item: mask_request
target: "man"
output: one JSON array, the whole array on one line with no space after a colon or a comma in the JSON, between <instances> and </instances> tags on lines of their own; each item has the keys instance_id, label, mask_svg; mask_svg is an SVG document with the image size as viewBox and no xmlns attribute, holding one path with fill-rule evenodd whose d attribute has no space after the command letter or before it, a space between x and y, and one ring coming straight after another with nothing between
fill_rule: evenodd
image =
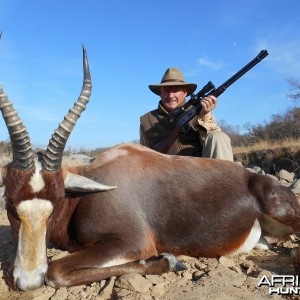
<instances>
[{"instance_id":1,"label":"man","mask_svg":"<svg viewBox=\"0 0 300 300\"><path fill-rule=\"evenodd\" d=\"M216 97L211 95L201 99L201 104L202 108L198 116L194 117L184 128L167 154L206 157L222 159L233 161L233 157L230 138L224 133L218 125L211 111L216 107L217 101ZM185 98L193 93L196 89L197 85L193 83L189 83L185 82L182 72L176 68L168 68L162 78L160 84L153 85L149 85L149 89L154 93L160 96L160 100L158 105L158 109L148 112L140 118L140 143L150 148L154 149L155 145L168 136L172 131L172 127L169 121L170 113L177 107L182 105L186 102Z\"/></svg>"}]
</instances>

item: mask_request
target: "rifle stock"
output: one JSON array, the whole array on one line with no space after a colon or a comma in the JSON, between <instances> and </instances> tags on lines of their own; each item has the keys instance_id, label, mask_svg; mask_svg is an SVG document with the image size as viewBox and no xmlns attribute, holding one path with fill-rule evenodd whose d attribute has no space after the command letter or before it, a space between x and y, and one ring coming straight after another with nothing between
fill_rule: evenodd
<instances>
[{"instance_id":1,"label":"rifle stock","mask_svg":"<svg viewBox=\"0 0 300 300\"><path fill-rule=\"evenodd\" d=\"M168 137L157 144L155 146L154 150L155 150L162 153L166 154L174 143L178 137L181 131L182 127L176 126L172 131Z\"/></svg>"},{"instance_id":2,"label":"rifle stock","mask_svg":"<svg viewBox=\"0 0 300 300\"><path fill-rule=\"evenodd\" d=\"M220 96L226 89L241 77L263 59L268 55L267 50L261 50L259 54L252 60L236 73L221 85L217 88L214 88L214 85L210 82L201 89L201 91L194 96L184 105L175 109L170 115L170 122L172 123L176 121L176 124L174 129L168 137L155 145L154 150L166 154L174 143L178 137L184 125L186 124L197 115L198 115L202 107L200 102L203 98L207 96L212 95L216 97ZM192 108L188 110L191 106Z\"/></svg>"}]
</instances>

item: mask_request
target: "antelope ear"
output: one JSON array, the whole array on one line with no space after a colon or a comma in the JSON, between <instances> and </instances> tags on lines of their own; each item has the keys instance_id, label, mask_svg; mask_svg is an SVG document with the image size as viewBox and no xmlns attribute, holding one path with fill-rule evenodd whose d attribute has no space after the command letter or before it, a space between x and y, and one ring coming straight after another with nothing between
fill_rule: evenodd
<instances>
[{"instance_id":1,"label":"antelope ear","mask_svg":"<svg viewBox=\"0 0 300 300\"><path fill-rule=\"evenodd\" d=\"M65 186L65 190L75 192L97 192L110 190L116 188L116 186L107 186L92 180L86 177L71 173L72 172L67 172L64 182Z\"/></svg>"}]
</instances>

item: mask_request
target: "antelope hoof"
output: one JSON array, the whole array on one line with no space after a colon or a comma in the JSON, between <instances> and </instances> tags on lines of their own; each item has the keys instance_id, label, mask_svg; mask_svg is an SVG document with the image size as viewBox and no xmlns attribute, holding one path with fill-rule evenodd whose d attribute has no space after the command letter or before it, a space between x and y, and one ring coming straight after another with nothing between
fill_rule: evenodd
<instances>
[{"instance_id":1,"label":"antelope hoof","mask_svg":"<svg viewBox=\"0 0 300 300\"><path fill-rule=\"evenodd\" d=\"M172 272L178 271L182 271L187 269L183 262L177 260L175 256L169 253L164 253L160 254L165 258L168 259L169 263L170 271L174 271Z\"/></svg>"}]
</instances>

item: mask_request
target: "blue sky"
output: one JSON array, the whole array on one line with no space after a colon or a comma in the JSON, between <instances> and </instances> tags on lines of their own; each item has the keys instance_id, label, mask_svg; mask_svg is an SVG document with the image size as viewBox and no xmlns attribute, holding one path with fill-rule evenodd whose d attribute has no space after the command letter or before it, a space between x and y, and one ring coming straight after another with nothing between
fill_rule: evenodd
<instances>
[{"instance_id":1,"label":"blue sky","mask_svg":"<svg viewBox=\"0 0 300 300\"><path fill-rule=\"evenodd\" d=\"M94 0L56 0L46 1L0 0L0 29L3 33L0 42L0 83L17 110L29 132L33 144L39 147L46 146L51 135L78 97L82 84L82 44L86 46L92 77L93 89L90 103L71 134L66 149L91 149L111 146L120 143L139 139L139 117L148 111L157 108L158 97L148 89L148 85L159 83L164 72L169 67L178 67L184 72L186 81L197 83L199 89L210 80L217 86L221 84L252 59L263 49L268 49L269 55L219 97L218 107L214 111L216 118L234 126L243 127L247 122L254 125L269 120L271 116L285 110L293 104L287 96L290 87L285 79L292 78L299 80L300 62L300 0L249 0L173 1L113 0L108 1ZM7 130L1 117L0 124L0 140L8 140Z\"/></svg>"}]
</instances>

